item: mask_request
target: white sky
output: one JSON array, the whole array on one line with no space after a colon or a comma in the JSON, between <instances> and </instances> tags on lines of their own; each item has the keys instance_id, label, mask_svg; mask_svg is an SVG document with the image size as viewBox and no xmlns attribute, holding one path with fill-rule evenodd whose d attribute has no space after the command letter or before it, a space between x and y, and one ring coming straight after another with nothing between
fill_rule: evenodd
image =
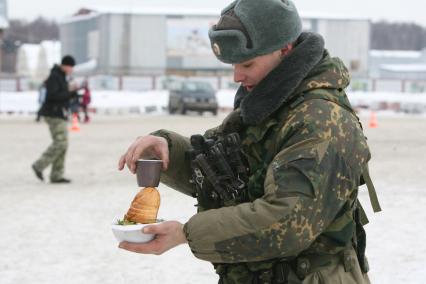
<instances>
[{"instance_id":1,"label":"white sky","mask_svg":"<svg viewBox=\"0 0 426 284\"><path fill-rule=\"evenodd\" d=\"M232 0L127 0L34 0L7 0L9 18L18 18L31 20L40 15L49 18L59 19L72 14L82 7L111 6L117 6L131 9L132 7L149 6L160 7L166 5L176 7L210 8L219 10L224 7ZM305 12L316 12L342 16L368 17L375 21L384 19L390 21L404 21L415 22L426 27L426 1L422 0L320 0L293 0L300 11Z\"/></svg>"}]
</instances>

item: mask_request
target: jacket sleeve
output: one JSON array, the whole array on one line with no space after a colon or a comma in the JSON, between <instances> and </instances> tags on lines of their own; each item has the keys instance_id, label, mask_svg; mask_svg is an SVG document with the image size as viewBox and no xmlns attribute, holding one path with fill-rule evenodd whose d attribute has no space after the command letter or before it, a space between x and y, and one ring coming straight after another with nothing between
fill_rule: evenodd
<instances>
[{"instance_id":1,"label":"jacket sleeve","mask_svg":"<svg viewBox=\"0 0 426 284\"><path fill-rule=\"evenodd\" d=\"M64 88L60 81L61 80L57 75L51 74L46 81L46 87L47 93L46 98L46 102L67 102L72 96L72 95L68 90L66 84L65 85L66 87Z\"/></svg>"},{"instance_id":2,"label":"jacket sleeve","mask_svg":"<svg viewBox=\"0 0 426 284\"><path fill-rule=\"evenodd\" d=\"M190 247L195 256L201 259L215 263L227 263L252 262L284 257L295 256L310 246L313 242L329 225L343 206L354 187L350 170L346 165L344 160L337 150L336 145L329 137L326 129L319 129L316 118L302 123L291 139L294 143L281 149L268 166L264 183L264 196L250 203L245 203L234 206L205 211L194 215L183 227Z\"/></svg>"},{"instance_id":3,"label":"jacket sleeve","mask_svg":"<svg viewBox=\"0 0 426 284\"><path fill-rule=\"evenodd\" d=\"M168 169L162 173L161 178L161 182L174 189L189 196L193 196L194 192L194 187L189 182L191 176L191 172L189 163L185 157L185 151L189 149L190 145L189 138L180 135L174 132L162 129L151 133L152 135L162 137L166 139L168 143L169 151L169 159L170 161Z\"/></svg>"}]
</instances>

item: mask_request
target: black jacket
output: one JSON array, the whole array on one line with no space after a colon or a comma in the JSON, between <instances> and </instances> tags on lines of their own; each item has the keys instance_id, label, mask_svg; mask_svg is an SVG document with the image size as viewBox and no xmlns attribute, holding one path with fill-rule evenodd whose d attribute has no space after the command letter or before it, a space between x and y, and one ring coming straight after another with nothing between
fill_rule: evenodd
<instances>
[{"instance_id":1,"label":"black jacket","mask_svg":"<svg viewBox=\"0 0 426 284\"><path fill-rule=\"evenodd\" d=\"M58 65L54 65L47 80L46 80L45 84L47 92L45 101L40 111L40 115L50 117L61 118L66 120L68 118L68 114L70 99L74 96L68 89L68 84L66 79L66 75Z\"/></svg>"}]
</instances>

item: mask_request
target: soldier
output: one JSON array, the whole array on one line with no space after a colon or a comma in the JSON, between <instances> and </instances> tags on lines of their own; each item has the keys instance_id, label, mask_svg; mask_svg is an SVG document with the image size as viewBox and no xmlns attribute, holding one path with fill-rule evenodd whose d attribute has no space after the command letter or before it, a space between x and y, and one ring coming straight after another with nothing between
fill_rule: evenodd
<instances>
[{"instance_id":1,"label":"soldier","mask_svg":"<svg viewBox=\"0 0 426 284\"><path fill-rule=\"evenodd\" d=\"M365 234L362 226L367 221L357 198L359 185L367 183L375 212L380 210L368 172L367 163L370 158L370 152L359 121L344 92L350 81L348 72L341 60L330 56L320 35L309 32L302 32L301 21L293 2L286 0L236 0L223 10L219 22L208 31L213 51L220 61L234 65L234 81L241 84L235 96L235 108L220 126L209 130L202 136L193 136L189 139L171 131L159 130L147 136L137 138L120 160L118 165L120 170L126 165L134 174L136 159L143 157L155 157L164 160L163 183L185 194L197 197L199 212L185 224L174 221L145 227L144 232L157 234L154 240L146 244L121 243L120 248L139 253L160 254L177 245L187 243L196 257L213 263L221 283L369 283L367 262L364 254ZM246 173L236 162L235 153L227 148L227 140L241 138L240 157L245 161Z\"/></svg>"},{"instance_id":2,"label":"soldier","mask_svg":"<svg viewBox=\"0 0 426 284\"><path fill-rule=\"evenodd\" d=\"M66 77L72 74L75 63L74 57L67 55L62 58L61 65L54 65L48 78L45 83L46 91L46 98L39 112L48 125L53 142L46 150L39 159L32 164L32 168L37 178L43 181L43 170L50 165L52 165L50 176L51 183L70 183L71 181L64 177L64 169L65 159L68 143L68 137L67 123L70 101L74 95L74 89L70 89Z\"/></svg>"}]
</instances>

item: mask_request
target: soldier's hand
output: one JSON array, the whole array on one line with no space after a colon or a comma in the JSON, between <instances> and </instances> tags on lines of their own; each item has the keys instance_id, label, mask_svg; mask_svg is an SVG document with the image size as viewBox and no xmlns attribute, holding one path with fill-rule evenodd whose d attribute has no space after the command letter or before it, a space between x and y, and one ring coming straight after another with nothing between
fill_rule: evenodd
<instances>
[{"instance_id":1,"label":"soldier's hand","mask_svg":"<svg viewBox=\"0 0 426 284\"><path fill-rule=\"evenodd\" d=\"M151 135L147 135L149 136L138 137L130 146L125 154L120 158L118 166L119 170L122 170L126 164L132 173L136 173L136 163L138 159L145 158L155 158L163 160L163 168L165 171L168 167L169 161L169 153L167 140L164 138Z\"/></svg>"},{"instance_id":2,"label":"soldier's hand","mask_svg":"<svg viewBox=\"0 0 426 284\"><path fill-rule=\"evenodd\" d=\"M155 234L155 238L151 241L147 243L137 243L121 242L118 247L132 252L144 254L152 254L159 255L181 244L187 243L187 241L183 231L183 224L176 221L167 221L159 224L147 226L143 228L143 233Z\"/></svg>"}]
</instances>

